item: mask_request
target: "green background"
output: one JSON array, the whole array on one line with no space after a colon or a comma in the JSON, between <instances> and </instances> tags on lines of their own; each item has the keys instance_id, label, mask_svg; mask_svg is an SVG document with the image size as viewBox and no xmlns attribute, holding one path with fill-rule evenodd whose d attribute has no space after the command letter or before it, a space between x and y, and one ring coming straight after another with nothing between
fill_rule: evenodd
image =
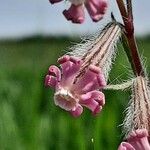
<instances>
[{"instance_id":1,"label":"green background","mask_svg":"<svg viewBox=\"0 0 150 150\"><path fill-rule=\"evenodd\" d=\"M58 38L50 38L35 37L14 41L1 41L0 44L0 150L75 150L116 150L123 136L121 132L121 126L124 116L124 111L130 98L130 91L104 91L106 95L106 104L102 112L96 117L93 116L89 110L85 110L81 117L77 118L73 118L70 114L62 110L54 105L53 98L54 90L45 88L43 82L48 69L49 65L56 64L57 58L64 54L73 42L77 42L81 39L64 37ZM117 57L110 75L110 83L114 84L132 78L133 76L131 69L124 52L121 46L119 44L118 49ZM150 65L149 54L150 42L150 38L138 38L138 44L142 57L146 56L147 58L143 63L147 63L146 67L149 72Z\"/></svg>"}]
</instances>

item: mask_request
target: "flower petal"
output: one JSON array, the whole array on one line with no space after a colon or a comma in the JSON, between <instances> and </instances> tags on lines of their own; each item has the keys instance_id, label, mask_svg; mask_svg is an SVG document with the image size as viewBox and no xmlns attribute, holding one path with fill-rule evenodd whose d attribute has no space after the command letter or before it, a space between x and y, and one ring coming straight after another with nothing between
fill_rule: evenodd
<instances>
[{"instance_id":1,"label":"flower petal","mask_svg":"<svg viewBox=\"0 0 150 150\"><path fill-rule=\"evenodd\" d=\"M78 117L82 114L83 110L83 107L80 105L78 105L75 110L71 110L70 112L72 116L77 117Z\"/></svg>"},{"instance_id":2,"label":"flower petal","mask_svg":"<svg viewBox=\"0 0 150 150\"><path fill-rule=\"evenodd\" d=\"M77 73L79 70L82 63L82 61L80 59L72 57L64 56L66 57L61 59L62 76L61 85L64 87L70 87L73 83ZM65 60L67 61L64 61Z\"/></svg>"},{"instance_id":3,"label":"flower petal","mask_svg":"<svg viewBox=\"0 0 150 150\"><path fill-rule=\"evenodd\" d=\"M54 88L56 86L57 82L56 78L52 76L48 75L46 75L45 80L45 86L52 87Z\"/></svg>"},{"instance_id":4,"label":"flower petal","mask_svg":"<svg viewBox=\"0 0 150 150\"><path fill-rule=\"evenodd\" d=\"M49 75L51 75L55 77L56 77L57 81L60 81L61 79L61 74L60 70L57 66L53 65L49 67Z\"/></svg>"},{"instance_id":5,"label":"flower petal","mask_svg":"<svg viewBox=\"0 0 150 150\"><path fill-rule=\"evenodd\" d=\"M85 4L86 7L89 14L94 22L96 22L102 19L104 14L105 14L107 6L107 0L87 0Z\"/></svg>"},{"instance_id":6,"label":"flower petal","mask_svg":"<svg viewBox=\"0 0 150 150\"><path fill-rule=\"evenodd\" d=\"M70 8L68 10L64 10L63 13L63 14L66 18L68 21L72 21L74 23L79 23L79 24L83 23L85 17L83 5L82 4L80 5L76 5L72 4Z\"/></svg>"},{"instance_id":7,"label":"flower petal","mask_svg":"<svg viewBox=\"0 0 150 150\"><path fill-rule=\"evenodd\" d=\"M118 150L136 150L132 145L126 142L122 142L119 147Z\"/></svg>"},{"instance_id":8,"label":"flower petal","mask_svg":"<svg viewBox=\"0 0 150 150\"><path fill-rule=\"evenodd\" d=\"M104 94L102 92L98 91L93 91L89 92L86 94L81 95L80 104L83 105L91 110L93 113L95 115L101 111L102 107L105 103L105 101Z\"/></svg>"},{"instance_id":9,"label":"flower petal","mask_svg":"<svg viewBox=\"0 0 150 150\"><path fill-rule=\"evenodd\" d=\"M105 81L104 77L102 77L102 74L99 68L95 66L91 65L88 69L81 78L80 76L73 88L73 91L77 91L79 93L87 93L87 92L102 88L106 84Z\"/></svg>"}]
</instances>

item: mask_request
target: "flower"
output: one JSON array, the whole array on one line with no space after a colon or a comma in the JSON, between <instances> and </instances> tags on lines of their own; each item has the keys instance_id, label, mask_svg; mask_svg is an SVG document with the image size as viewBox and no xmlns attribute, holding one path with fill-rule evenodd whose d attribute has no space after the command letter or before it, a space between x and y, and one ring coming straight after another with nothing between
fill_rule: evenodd
<instances>
[{"instance_id":1,"label":"flower","mask_svg":"<svg viewBox=\"0 0 150 150\"><path fill-rule=\"evenodd\" d=\"M55 93L54 100L56 105L67 111L69 111L72 115L76 117L80 115L83 111L83 107L81 106L84 106L88 108L92 111L94 115L100 112L105 102L104 94L100 91L96 90L99 89L105 86L106 84L104 76L101 71L98 67L92 65L88 67L84 75L76 81L75 82L76 77L80 70L82 63L80 59L66 55L59 59L58 60L58 61L61 66L61 72L58 67L54 66L50 66L48 75L46 76L45 81L45 85L48 86L55 88L56 92Z\"/></svg>"},{"instance_id":2,"label":"flower","mask_svg":"<svg viewBox=\"0 0 150 150\"><path fill-rule=\"evenodd\" d=\"M150 150L150 145L148 139L149 135L148 137L148 131L145 129L140 129L133 131L130 133L128 139L127 137L127 142L122 142L119 147L118 150Z\"/></svg>"},{"instance_id":3,"label":"flower","mask_svg":"<svg viewBox=\"0 0 150 150\"><path fill-rule=\"evenodd\" d=\"M83 107L86 107L91 110L94 115L98 114L102 109L105 103L105 97L101 90L105 87L108 77L108 73L110 70L113 59L115 55L115 46L116 42L119 38L121 31L120 27L117 23L112 23L107 25L103 31L97 36L89 40L85 40L85 42L78 44L71 48L72 51L62 57L58 59L58 64L59 63L61 67L60 69L54 65L50 66L47 74L45 80L45 85L49 87L55 88L54 101L56 105L65 110L69 112L74 116L77 117L81 115L83 111Z\"/></svg>"},{"instance_id":4,"label":"flower","mask_svg":"<svg viewBox=\"0 0 150 150\"><path fill-rule=\"evenodd\" d=\"M68 21L72 21L74 23L83 23L85 18L84 6L86 8L91 18L94 22L97 22L102 19L107 9L108 5L108 4L107 0L69 0L71 4L70 8L68 10L64 10L63 13L63 14ZM57 3L63 1L61 0L50 0L48 1L52 4Z\"/></svg>"}]
</instances>

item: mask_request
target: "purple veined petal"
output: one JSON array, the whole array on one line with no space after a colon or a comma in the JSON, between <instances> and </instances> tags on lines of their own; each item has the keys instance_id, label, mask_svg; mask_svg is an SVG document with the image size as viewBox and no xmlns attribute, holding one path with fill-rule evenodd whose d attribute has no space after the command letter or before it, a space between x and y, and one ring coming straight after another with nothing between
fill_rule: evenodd
<instances>
[{"instance_id":1,"label":"purple veined petal","mask_svg":"<svg viewBox=\"0 0 150 150\"><path fill-rule=\"evenodd\" d=\"M62 1L64 0L50 0L48 1L52 4L57 3Z\"/></svg>"},{"instance_id":2,"label":"purple veined petal","mask_svg":"<svg viewBox=\"0 0 150 150\"><path fill-rule=\"evenodd\" d=\"M126 142L122 142L119 147L118 150L136 150L132 145Z\"/></svg>"},{"instance_id":3,"label":"purple veined petal","mask_svg":"<svg viewBox=\"0 0 150 150\"><path fill-rule=\"evenodd\" d=\"M45 86L50 87L56 88L55 87L56 85L58 81L57 82L56 78L50 75L46 75L45 80Z\"/></svg>"},{"instance_id":4,"label":"purple veined petal","mask_svg":"<svg viewBox=\"0 0 150 150\"><path fill-rule=\"evenodd\" d=\"M107 7L108 7L107 0L87 0L85 4L85 5L90 16L94 22L97 22L102 19L104 14L105 14Z\"/></svg>"},{"instance_id":5,"label":"purple veined petal","mask_svg":"<svg viewBox=\"0 0 150 150\"><path fill-rule=\"evenodd\" d=\"M68 10L64 10L63 13L63 14L68 21L72 21L74 23L79 23L80 24L84 22L85 16L83 5L84 4L78 5L71 4L70 8Z\"/></svg>"},{"instance_id":6,"label":"purple veined petal","mask_svg":"<svg viewBox=\"0 0 150 150\"><path fill-rule=\"evenodd\" d=\"M70 112L73 117L78 117L82 114L83 110L83 107L80 105L78 105L75 110L71 110Z\"/></svg>"},{"instance_id":7,"label":"purple veined petal","mask_svg":"<svg viewBox=\"0 0 150 150\"><path fill-rule=\"evenodd\" d=\"M49 75L51 75L55 77L56 77L57 81L60 81L61 79L61 72L59 68L57 66L53 65L49 67Z\"/></svg>"}]
</instances>

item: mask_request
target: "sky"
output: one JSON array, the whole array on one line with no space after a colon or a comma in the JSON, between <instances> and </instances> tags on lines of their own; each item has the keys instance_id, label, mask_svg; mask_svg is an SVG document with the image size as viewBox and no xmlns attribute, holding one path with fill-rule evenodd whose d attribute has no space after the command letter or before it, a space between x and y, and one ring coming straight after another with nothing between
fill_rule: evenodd
<instances>
[{"instance_id":1,"label":"sky","mask_svg":"<svg viewBox=\"0 0 150 150\"><path fill-rule=\"evenodd\" d=\"M90 34L99 30L111 20L110 17L110 12L113 12L118 21L122 21L121 20L115 0L109 0L109 9L104 19L101 21L97 23L93 23L88 15L86 15L86 19L84 23L81 25L76 25L71 23L67 21L66 20L62 14L63 10L68 8L69 4L64 2L58 3L60 4L51 5L48 0L0 0L0 38L17 38L35 35L44 35L48 36L63 35L69 35L73 36L77 34L77 35ZM135 30L137 35L141 35L150 34L150 0L134 0L134 12Z\"/></svg>"}]
</instances>

